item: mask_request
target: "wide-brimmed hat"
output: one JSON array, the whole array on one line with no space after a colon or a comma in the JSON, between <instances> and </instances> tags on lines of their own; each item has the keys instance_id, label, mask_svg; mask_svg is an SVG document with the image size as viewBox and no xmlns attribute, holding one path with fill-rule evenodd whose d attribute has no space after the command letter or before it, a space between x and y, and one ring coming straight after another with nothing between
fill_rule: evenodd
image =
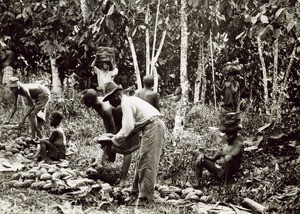
<instances>
[{"instance_id":1,"label":"wide-brimmed hat","mask_svg":"<svg viewBox=\"0 0 300 214\"><path fill-rule=\"evenodd\" d=\"M12 88L17 87L18 87L20 83L18 78L16 77L11 77L8 82L8 87Z\"/></svg>"},{"instance_id":2,"label":"wide-brimmed hat","mask_svg":"<svg viewBox=\"0 0 300 214\"><path fill-rule=\"evenodd\" d=\"M119 90L122 90L123 89L121 85L118 85L114 82L109 82L105 83L104 87L104 91L105 95L104 96L103 101L107 101L111 95L115 92Z\"/></svg>"},{"instance_id":3,"label":"wide-brimmed hat","mask_svg":"<svg viewBox=\"0 0 300 214\"><path fill-rule=\"evenodd\" d=\"M219 119L220 119L221 125L219 128L219 132L220 131L223 133L231 133L236 131L240 131L242 128L241 124L240 123L241 119L240 121L239 113L237 112L221 112Z\"/></svg>"}]
</instances>

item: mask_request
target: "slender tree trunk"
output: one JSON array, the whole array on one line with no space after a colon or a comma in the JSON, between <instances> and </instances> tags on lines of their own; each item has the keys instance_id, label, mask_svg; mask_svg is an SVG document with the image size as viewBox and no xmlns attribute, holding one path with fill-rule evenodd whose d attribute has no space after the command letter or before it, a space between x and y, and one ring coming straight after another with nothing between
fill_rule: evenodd
<instances>
[{"instance_id":1,"label":"slender tree trunk","mask_svg":"<svg viewBox=\"0 0 300 214\"><path fill-rule=\"evenodd\" d=\"M269 102L268 89L267 85L268 83L268 79L266 67L263 55L263 49L260 37L257 37L258 49L260 59L262 67L263 80L264 94L264 100L265 110L268 115L270 113L269 110L268 106Z\"/></svg>"},{"instance_id":2,"label":"slender tree trunk","mask_svg":"<svg viewBox=\"0 0 300 214\"><path fill-rule=\"evenodd\" d=\"M202 44L202 73L201 88L201 100L200 98L201 103L205 103L206 87L206 83L207 83L206 79L205 64L204 46L203 42Z\"/></svg>"},{"instance_id":3,"label":"slender tree trunk","mask_svg":"<svg viewBox=\"0 0 300 214\"><path fill-rule=\"evenodd\" d=\"M52 92L55 98L56 97L61 97L62 89L61 82L60 82L58 70L56 62L56 57L52 56L50 58L51 71L52 77Z\"/></svg>"},{"instance_id":4,"label":"slender tree trunk","mask_svg":"<svg viewBox=\"0 0 300 214\"><path fill-rule=\"evenodd\" d=\"M155 25L154 30L154 37L153 41L152 54L151 66L150 73L153 74L154 68L156 62L154 62L155 51L156 47L156 41L157 33L158 17L160 4L160 0L158 0L156 15Z\"/></svg>"},{"instance_id":5,"label":"slender tree trunk","mask_svg":"<svg viewBox=\"0 0 300 214\"><path fill-rule=\"evenodd\" d=\"M127 37L131 51L132 56L133 60L134 70L135 70L136 80L138 88L138 89L142 89L142 84L141 80L140 71L138 65L137 57L134 45L132 38L128 33L130 28L126 27L126 31Z\"/></svg>"},{"instance_id":6,"label":"slender tree trunk","mask_svg":"<svg viewBox=\"0 0 300 214\"><path fill-rule=\"evenodd\" d=\"M271 113L273 114L276 109L276 105L278 90L277 77L278 79L278 37L274 42L274 64L273 77L272 94L272 100Z\"/></svg>"},{"instance_id":7,"label":"slender tree trunk","mask_svg":"<svg viewBox=\"0 0 300 214\"><path fill-rule=\"evenodd\" d=\"M216 95L215 80L214 64L214 55L213 50L212 37L212 33L210 29L210 45L211 61L212 73L212 77L213 85L212 83L213 88L214 104L215 109L217 109L216 99Z\"/></svg>"},{"instance_id":8,"label":"slender tree trunk","mask_svg":"<svg viewBox=\"0 0 300 214\"><path fill-rule=\"evenodd\" d=\"M150 41L149 28L150 27L146 27L145 34L146 50L146 74L150 74L150 62L151 64L150 59ZM147 10L145 16L145 24L148 26L149 26L149 14L150 16L149 3L147 6Z\"/></svg>"},{"instance_id":9,"label":"slender tree trunk","mask_svg":"<svg viewBox=\"0 0 300 214\"><path fill-rule=\"evenodd\" d=\"M278 99L277 106L276 111L277 109L277 118L281 118L281 106L285 99L285 90L287 89L288 83L289 74L292 66L295 59L295 56L297 47L297 43L296 43L293 48L292 54L291 54L289 63L287 68L286 71L282 84L280 88Z\"/></svg>"},{"instance_id":10,"label":"slender tree trunk","mask_svg":"<svg viewBox=\"0 0 300 214\"><path fill-rule=\"evenodd\" d=\"M153 69L154 81L154 91L156 91L157 93L158 87L158 75L157 70L155 65L162 50L162 48L164 44L165 39L167 31L165 30L164 29L162 36L158 49L155 56L152 60L154 62L153 66L154 70Z\"/></svg>"},{"instance_id":11,"label":"slender tree trunk","mask_svg":"<svg viewBox=\"0 0 300 214\"><path fill-rule=\"evenodd\" d=\"M200 91L202 76L202 62L203 46L202 35L200 35L199 49L198 56L198 60L197 73L197 77L195 82L194 99L194 103L195 103L199 102L200 96Z\"/></svg>"},{"instance_id":12,"label":"slender tree trunk","mask_svg":"<svg viewBox=\"0 0 300 214\"><path fill-rule=\"evenodd\" d=\"M83 21L86 22L87 22L87 21L89 18L89 11L86 0L80 0L81 14L82 12Z\"/></svg>"},{"instance_id":13,"label":"slender tree trunk","mask_svg":"<svg viewBox=\"0 0 300 214\"><path fill-rule=\"evenodd\" d=\"M187 109L188 99L188 93L189 89L188 88L187 67L187 57L188 41L187 20L186 8L187 6L187 0L181 0L181 14L180 18L181 30L181 48L180 59L181 57L180 64L180 79L182 91L182 95L177 107L175 118L175 124L173 132L173 138L172 140L174 145L176 145L181 141L181 137L183 132L183 129L184 121Z\"/></svg>"}]
</instances>

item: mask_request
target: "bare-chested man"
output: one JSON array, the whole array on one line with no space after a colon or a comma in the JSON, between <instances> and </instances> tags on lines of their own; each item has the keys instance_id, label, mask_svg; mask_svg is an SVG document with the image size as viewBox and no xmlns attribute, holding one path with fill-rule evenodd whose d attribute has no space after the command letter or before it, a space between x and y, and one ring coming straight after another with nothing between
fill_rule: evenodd
<instances>
[{"instance_id":1,"label":"bare-chested man","mask_svg":"<svg viewBox=\"0 0 300 214\"><path fill-rule=\"evenodd\" d=\"M115 108L108 103L110 102L103 102L103 97L97 96L97 92L93 89L86 89L83 93L83 102L87 107L91 107L99 114L103 121L107 133L111 133L114 134L118 132L121 128L122 124L122 110L120 106ZM132 154L130 154L139 148L139 135L138 133L128 137L127 142L129 146L121 147L117 147L111 144L104 147L104 153L102 159L103 164L107 161L114 162L117 153L123 154L123 160L121 176L120 182L120 186L124 186L126 182L126 179L131 162ZM129 145L133 145L132 147Z\"/></svg>"},{"instance_id":2,"label":"bare-chested man","mask_svg":"<svg viewBox=\"0 0 300 214\"><path fill-rule=\"evenodd\" d=\"M159 94L156 92L152 90L152 88L154 84L154 79L153 75L147 75L143 78L144 88L136 92L136 96L151 104L153 106L158 110L159 110Z\"/></svg>"},{"instance_id":3,"label":"bare-chested man","mask_svg":"<svg viewBox=\"0 0 300 214\"><path fill-rule=\"evenodd\" d=\"M45 109L47 104L50 99L50 93L49 89L45 86L37 83L31 83L25 84L21 83L17 77L12 77L9 81L8 85L12 91L14 96L14 102L12 110L8 120L6 123L9 123L17 110L18 98L19 95L27 98L27 102L29 107L25 114L19 122L19 126L22 127L24 124L27 117L28 117L30 122L32 126L32 138L35 139L37 135L37 137L42 139L42 126L38 125L37 118L38 113L41 112L45 113Z\"/></svg>"},{"instance_id":4,"label":"bare-chested man","mask_svg":"<svg viewBox=\"0 0 300 214\"><path fill-rule=\"evenodd\" d=\"M222 126L221 131L225 133L223 141L225 145L211 157L208 157L202 154L199 155L196 162L195 174L198 184L195 185L201 186L201 180L203 168L205 168L210 172L219 178L224 181L224 186L227 187L230 183L232 181L233 177L238 171L240 167L242 159L243 151L243 138L237 133L240 128L237 124L233 124L228 126ZM222 159L222 165L220 169L215 163L218 159Z\"/></svg>"}]
</instances>

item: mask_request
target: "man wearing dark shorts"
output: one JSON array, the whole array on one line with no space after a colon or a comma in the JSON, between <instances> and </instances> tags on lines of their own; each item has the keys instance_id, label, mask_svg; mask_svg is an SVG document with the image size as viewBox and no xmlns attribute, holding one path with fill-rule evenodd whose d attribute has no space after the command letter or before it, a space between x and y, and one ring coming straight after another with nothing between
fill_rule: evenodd
<instances>
[{"instance_id":1,"label":"man wearing dark shorts","mask_svg":"<svg viewBox=\"0 0 300 214\"><path fill-rule=\"evenodd\" d=\"M37 134L37 138L42 138L42 127L38 125L37 119L38 113L42 112L44 113L47 105L50 99L50 93L49 89L45 86L37 83L31 83L25 84L21 83L17 77L12 77L9 81L8 85L12 91L14 96L14 102L12 110L8 120L6 123L9 123L16 111L18 102L17 101L19 95L27 98L27 102L29 107L25 114L19 123L19 126L22 127L27 117L28 117L30 122L32 126L32 138L35 139Z\"/></svg>"}]
</instances>

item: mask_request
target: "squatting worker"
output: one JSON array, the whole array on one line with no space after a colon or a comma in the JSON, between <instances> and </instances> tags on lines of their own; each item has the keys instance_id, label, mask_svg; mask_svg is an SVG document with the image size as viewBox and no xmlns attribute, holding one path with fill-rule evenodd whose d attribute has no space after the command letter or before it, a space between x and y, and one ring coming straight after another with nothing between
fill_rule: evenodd
<instances>
[{"instance_id":1,"label":"squatting worker","mask_svg":"<svg viewBox=\"0 0 300 214\"><path fill-rule=\"evenodd\" d=\"M17 101L19 95L27 98L27 102L29 107L25 114L19 122L19 126L22 127L24 124L27 117L28 117L30 122L32 126L32 138L35 139L37 134L37 138L42 138L42 128L37 121L37 117L42 118L45 122L45 115L46 107L50 99L50 90L45 86L38 83L26 83L28 84L21 83L17 77L11 77L9 81L8 85L12 91L14 96L14 102L12 110L8 120L6 123L9 123L16 111L18 102Z\"/></svg>"},{"instance_id":2,"label":"squatting worker","mask_svg":"<svg viewBox=\"0 0 300 214\"><path fill-rule=\"evenodd\" d=\"M132 196L137 198L140 203L149 203L154 202L154 188L157 176L159 161L164 141L165 125L161 118L161 114L157 109L147 102L137 97L123 95L122 88L112 81L105 84L105 95L103 101L109 101L110 104L115 107L121 106L123 114L122 121L122 127L118 133L111 138L113 144L120 145L125 142L126 137L137 130L141 130L142 135L141 138L141 142L134 179L132 186Z\"/></svg>"}]
</instances>

